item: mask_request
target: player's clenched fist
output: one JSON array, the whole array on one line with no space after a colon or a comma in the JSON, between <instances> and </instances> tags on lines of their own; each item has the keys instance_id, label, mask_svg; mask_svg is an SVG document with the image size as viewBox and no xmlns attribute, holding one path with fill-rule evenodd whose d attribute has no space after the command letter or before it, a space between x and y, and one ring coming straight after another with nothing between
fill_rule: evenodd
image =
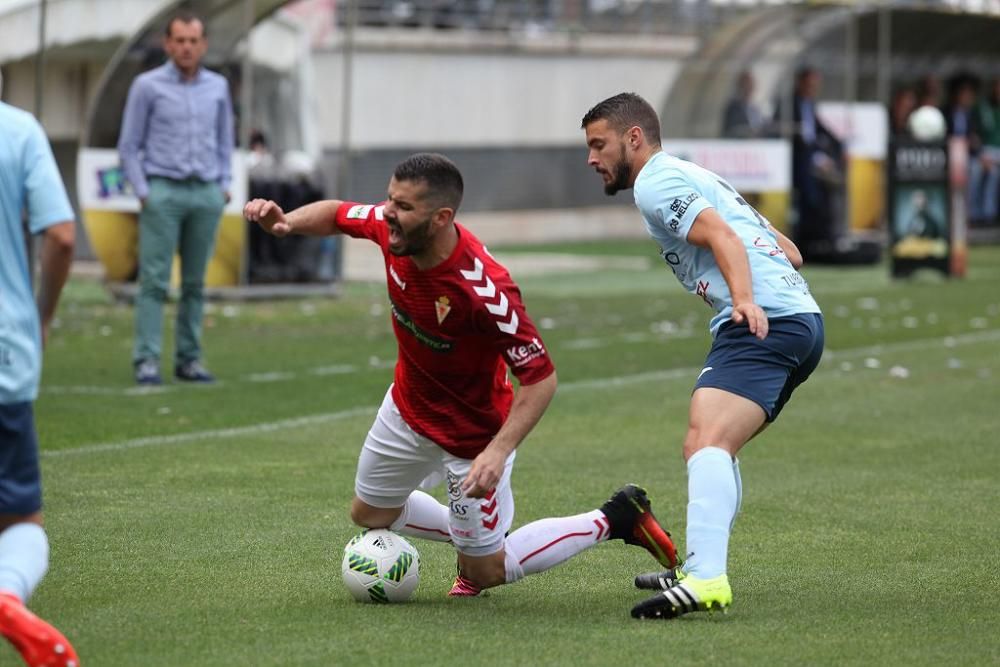
<instances>
[{"instance_id":1,"label":"player's clenched fist","mask_svg":"<svg viewBox=\"0 0 1000 667\"><path fill-rule=\"evenodd\" d=\"M291 228L280 206L271 200L259 199L253 199L244 206L244 216L246 220L258 223L262 229L276 236L285 236L291 232Z\"/></svg>"}]
</instances>

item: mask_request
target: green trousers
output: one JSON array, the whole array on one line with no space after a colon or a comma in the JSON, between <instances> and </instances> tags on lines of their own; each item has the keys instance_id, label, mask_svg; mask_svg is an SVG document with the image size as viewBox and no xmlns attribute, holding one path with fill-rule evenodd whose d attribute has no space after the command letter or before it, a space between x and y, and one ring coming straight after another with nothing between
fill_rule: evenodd
<instances>
[{"instance_id":1,"label":"green trousers","mask_svg":"<svg viewBox=\"0 0 1000 667\"><path fill-rule=\"evenodd\" d=\"M139 289L135 304L136 330L132 361L150 358L159 360L162 346L163 306L167 298L174 252L179 252L181 272L180 302L177 313L175 365L201 358L201 336L204 300L204 280L208 261L213 251L217 229L225 202L224 194L218 184L192 179L182 181L153 177L149 181L149 194L139 218Z\"/></svg>"}]
</instances>

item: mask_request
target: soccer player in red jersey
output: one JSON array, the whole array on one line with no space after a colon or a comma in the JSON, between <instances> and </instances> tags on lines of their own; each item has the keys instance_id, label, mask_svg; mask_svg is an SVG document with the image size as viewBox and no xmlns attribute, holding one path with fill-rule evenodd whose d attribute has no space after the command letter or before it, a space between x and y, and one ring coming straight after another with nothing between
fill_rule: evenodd
<instances>
[{"instance_id":1,"label":"soccer player in red jersey","mask_svg":"<svg viewBox=\"0 0 1000 667\"><path fill-rule=\"evenodd\" d=\"M382 247L398 355L394 379L365 442L359 458L351 516L357 526L385 528L410 536L453 543L458 551L459 573L450 595L468 595L548 569L602 541L617 539L644 547L666 566L677 564L674 544L653 516L644 490L632 484L621 488L600 508L573 516L538 520L507 535L515 513L510 478L516 448L541 418L557 387L556 373L545 346L524 307L517 284L474 235L454 219L463 195L463 179L457 167L444 156L424 153L411 156L395 167L385 203L369 205L333 200L316 202L286 214L273 202L256 198L245 205L244 216L272 234L327 235L341 233L370 240ZM448 506L419 489L422 482L442 474L447 478ZM508 377L509 368L521 386L515 394Z\"/></svg>"}]
</instances>

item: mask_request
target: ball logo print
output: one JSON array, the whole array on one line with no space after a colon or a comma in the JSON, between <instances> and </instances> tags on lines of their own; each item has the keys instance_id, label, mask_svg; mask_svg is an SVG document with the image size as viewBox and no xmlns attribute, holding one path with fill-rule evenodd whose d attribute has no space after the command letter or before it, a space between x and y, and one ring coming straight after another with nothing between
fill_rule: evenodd
<instances>
[{"instance_id":1,"label":"ball logo print","mask_svg":"<svg viewBox=\"0 0 1000 667\"><path fill-rule=\"evenodd\" d=\"M419 583L419 555L415 548L401 536L384 529L372 529L363 531L351 539L345 547L342 565L342 578L347 589L357 601L381 603L406 601L412 594Z\"/></svg>"}]
</instances>

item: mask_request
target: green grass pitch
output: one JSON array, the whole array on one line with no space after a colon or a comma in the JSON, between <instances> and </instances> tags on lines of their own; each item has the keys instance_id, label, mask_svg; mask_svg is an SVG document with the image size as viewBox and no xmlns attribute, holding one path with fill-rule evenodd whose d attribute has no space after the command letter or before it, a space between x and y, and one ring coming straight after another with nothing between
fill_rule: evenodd
<instances>
[{"instance_id":1,"label":"green grass pitch","mask_svg":"<svg viewBox=\"0 0 1000 667\"><path fill-rule=\"evenodd\" d=\"M37 403L52 568L31 604L73 639L85 666L492 665L963 665L1000 663L1000 314L1000 248L973 248L968 279L950 281L929 276L893 283L884 266L851 269L807 268L804 272L826 314L828 347L824 362L771 429L743 450L744 505L730 545L730 574L736 601L728 615L697 615L670 622L634 622L627 612L645 594L632 588L632 577L657 565L644 551L617 543L600 545L561 567L475 599L446 599L456 560L450 546L413 540L422 558L421 583L411 603L381 606L356 604L339 581L343 546L355 532L347 516L357 453L389 381L395 353L383 287L351 284L337 300L210 304L205 337L208 365L222 380L211 388L166 384L161 391L136 391L130 379L131 309L110 302L98 284L75 281L69 286L46 357L42 394ZM516 277L560 373L560 391L538 428L521 447L513 479L517 508L515 527L535 519L592 510L625 481L646 485L660 520L683 542L687 480L680 453L689 392L709 344L707 307L681 289L648 242L546 247L546 251L649 258L648 268ZM0 665L18 663L10 647L0 642ZM533 251L499 248L500 260Z\"/></svg>"}]
</instances>

